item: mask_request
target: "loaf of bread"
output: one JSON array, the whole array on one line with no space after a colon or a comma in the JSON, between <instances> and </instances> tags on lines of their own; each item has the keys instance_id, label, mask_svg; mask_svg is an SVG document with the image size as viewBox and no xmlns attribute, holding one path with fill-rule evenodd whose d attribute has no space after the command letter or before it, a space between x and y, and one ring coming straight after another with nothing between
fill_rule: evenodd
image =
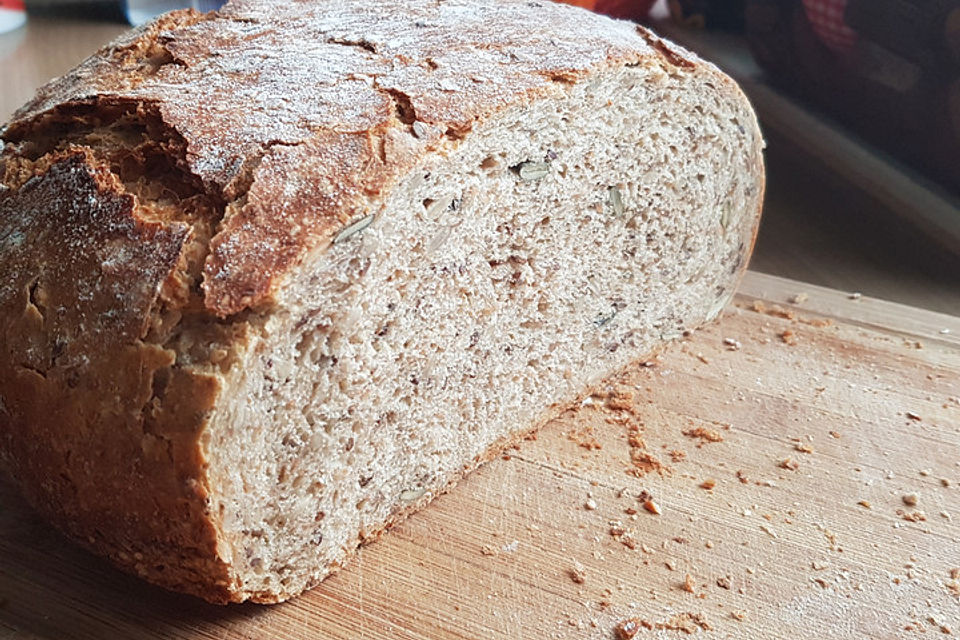
<instances>
[{"instance_id":1,"label":"loaf of bread","mask_svg":"<svg viewBox=\"0 0 960 640\"><path fill-rule=\"evenodd\" d=\"M715 68L641 27L544 0L345 0L337 3L234 0L217 14L175 13L121 38L47 86L4 127L0 175L0 460L38 511L79 543L150 581L216 602L277 602L307 590L346 562L359 546L446 490L467 472L540 425L609 375L717 316L733 294L755 239L763 191L762 138L749 104L735 84Z\"/></svg>"}]
</instances>

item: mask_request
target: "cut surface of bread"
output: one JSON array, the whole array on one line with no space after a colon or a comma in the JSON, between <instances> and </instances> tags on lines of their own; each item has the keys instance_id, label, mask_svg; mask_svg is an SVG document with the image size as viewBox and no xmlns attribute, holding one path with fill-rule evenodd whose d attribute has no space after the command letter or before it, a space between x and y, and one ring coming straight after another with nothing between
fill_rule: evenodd
<instances>
[{"instance_id":1,"label":"cut surface of bread","mask_svg":"<svg viewBox=\"0 0 960 640\"><path fill-rule=\"evenodd\" d=\"M220 15L175 14L96 57L28 104L5 131L0 208L1 322L0 455L33 504L80 542L155 583L212 600L276 602L301 593L344 564L360 545L450 487L464 474L534 429L604 378L717 316L734 292L755 239L763 191L762 140L750 106L733 83L711 66L635 27L562 6L466 0L434 7L414 2L351 2L337 16L318 2L279 42L306 57L294 35L361 57L363 64L331 72L330 87L360 81L385 101L389 109L358 129L349 90L339 97L342 128L334 123L275 137L291 114L282 106L210 153L212 131L239 120L224 111L243 109L247 92L276 92L264 74L223 94L193 123L151 93L151 77L184 84L200 35L221 34L240 74L263 52L254 44L235 42L236 29L260 35L286 15L256 2L231 2ZM447 50L468 46L487 63L451 70L421 45L385 37L436 29ZM527 64L520 40L527 31L548 33L536 71L500 68ZM378 77L384 59L397 60L420 73L442 75L430 89L421 76ZM341 60L300 61L290 51L288 65L326 70ZM573 65L562 56L585 56L573 36L603 52ZM300 113L325 109L327 95L289 109ZM483 15L504 33L470 32ZM496 83L470 108L472 85ZM535 82L513 82L513 74L540 74Z\"/></svg>"}]
</instances>

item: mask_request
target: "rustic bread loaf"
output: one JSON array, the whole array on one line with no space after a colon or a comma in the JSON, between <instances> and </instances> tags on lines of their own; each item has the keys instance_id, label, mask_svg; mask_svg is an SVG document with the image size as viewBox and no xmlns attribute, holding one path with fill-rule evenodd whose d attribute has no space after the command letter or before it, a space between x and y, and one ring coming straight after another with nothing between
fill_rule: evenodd
<instances>
[{"instance_id":1,"label":"rustic bread loaf","mask_svg":"<svg viewBox=\"0 0 960 640\"><path fill-rule=\"evenodd\" d=\"M318 583L369 539L450 487L461 476L546 420L604 377L718 315L743 272L757 229L763 186L760 130L746 100L730 78L642 28L555 3L500 0L291 2L236 0L216 14L174 13L121 39L45 87L3 130L0 206L0 456L32 505L76 540L147 580L214 601L282 601Z\"/></svg>"}]
</instances>

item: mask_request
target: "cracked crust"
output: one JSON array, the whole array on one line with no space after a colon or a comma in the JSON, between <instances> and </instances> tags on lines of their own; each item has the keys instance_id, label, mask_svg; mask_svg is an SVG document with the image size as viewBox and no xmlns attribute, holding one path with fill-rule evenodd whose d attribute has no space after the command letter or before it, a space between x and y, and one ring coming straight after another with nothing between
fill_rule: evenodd
<instances>
[{"instance_id":1,"label":"cracked crust","mask_svg":"<svg viewBox=\"0 0 960 640\"><path fill-rule=\"evenodd\" d=\"M693 64L643 28L552 3L462 1L439 4L402 1L340 3L336 12L294 3L245 0L231 2L217 15L178 11L108 46L72 72L41 89L35 99L19 110L1 135L16 148L49 124L50 115L81 112L105 99L119 103L156 105L164 123L186 141L186 165L211 190L240 201L251 181L267 184L247 195L245 204L228 208L221 227L212 239L204 271L205 306L220 317L269 305L290 269L352 220L377 211L377 195L424 153L455 142L479 120L508 106L551 92L553 83L567 83L612 64L633 64L662 54L673 65ZM320 198L311 186L290 181L289 164L300 156L308 159L332 179ZM285 170L287 179L282 186L267 182ZM543 26L535 31L524 26L534 22Z\"/></svg>"},{"instance_id":2,"label":"cracked crust","mask_svg":"<svg viewBox=\"0 0 960 640\"><path fill-rule=\"evenodd\" d=\"M355 0L335 5L235 0L218 13L175 12L110 44L67 75L48 84L0 132L5 144L0 161L0 371L0 456L34 505L79 542L155 583L221 603L245 598L219 551L222 540L210 509L202 438L231 370L307 254L324 250L345 227L379 212L397 179L428 154L448 154L477 123L512 106L526 104L605 68L627 65L705 66L642 28L554 3L468 0L441 3ZM717 72L715 81L738 93L732 82ZM276 593L253 598L274 602Z\"/></svg>"}]
</instances>

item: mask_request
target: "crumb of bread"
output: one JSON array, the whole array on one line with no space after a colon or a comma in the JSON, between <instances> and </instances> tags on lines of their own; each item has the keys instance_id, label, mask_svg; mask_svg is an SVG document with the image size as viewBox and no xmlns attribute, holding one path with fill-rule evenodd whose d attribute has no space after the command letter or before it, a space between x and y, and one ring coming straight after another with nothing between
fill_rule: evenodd
<instances>
[{"instance_id":1,"label":"crumb of bread","mask_svg":"<svg viewBox=\"0 0 960 640\"><path fill-rule=\"evenodd\" d=\"M495 547L489 544L485 544L480 548L480 553L485 556L492 556L497 555L497 551Z\"/></svg>"},{"instance_id":2,"label":"crumb of bread","mask_svg":"<svg viewBox=\"0 0 960 640\"><path fill-rule=\"evenodd\" d=\"M794 331L790 329L785 329L778 334L782 341L786 344L790 346L794 346L798 344L798 340Z\"/></svg>"},{"instance_id":3,"label":"crumb of bread","mask_svg":"<svg viewBox=\"0 0 960 640\"><path fill-rule=\"evenodd\" d=\"M700 483L699 487L706 490L710 490L714 489L716 485L716 481L712 478L708 478Z\"/></svg>"},{"instance_id":4,"label":"crumb of bread","mask_svg":"<svg viewBox=\"0 0 960 640\"><path fill-rule=\"evenodd\" d=\"M797 462L788 457L783 459L778 462L778 466L781 468L793 471L797 470L799 466Z\"/></svg>"},{"instance_id":5,"label":"crumb of bread","mask_svg":"<svg viewBox=\"0 0 960 640\"><path fill-rule=\"evenodd\" d=\"M897 510L897 514L901 516L905 520L909 522L917 522L926 521L926 517L925 513L921 510L917 510L912 512L907 512L903 510Z\"/></svg>"},{"instance_id":6,"label":"crumb of bread","mask_svg":"<svg viewBox=\"0 0 960 640\"><path fill-rule=\"evenodd\" d=\"M636 636L641 627L641 621L635 618L633 618L619 622L615 629L618 640L630 640Z\"/></svg>"},{"instance_id":7,"label":"crumb of bread","mask_svg":"<svg viewBox=\"0 0 960 640\"><path fill-rule=\"evenodd\" d=\"M960 568L952 568L949 573L950 578L953 579L960 579Z\"/></svg>"},{"instance_id":8,"label":"crumb of bread","mask_svg":"<svg viewBox=\"0 0 960 640\"><path fill-rule=\"evenodd\" d=\"M723 441L723 436L717 431L713 429L709 429L702 427L696 427L696 428L685 430L681 433L690 438L699 439L701 442L699 446L707 442L715 443Z\"/></svg>"},{"instance_id":9,"label":"crumb of bread","mask_svg":"<svg viewBox=\"0 0 960 640\"><path fill-rule=\"evenodd\" d=\"M869 501L865 500L859 500L857 504L867 509L872 509L872 505Z\"/></svg>"},{"instance_id":10,"label":"crumb of bread","mask_svg":"<svg viewBox=\"0 0 960 640\"><path fill-rule=\"evenodd\" d=\"M841 434L839 432L835 431L830 431L828 432L830 436L836 439L840 439L841 438Z\"/></svg>"},{"instance_id":11,"label":"crumb of bread","mask_svg":"<svg viewBox=\"0 0 960 640\"><path fill-rule=\"evenodd\" d=\"M686 459L686 453L683 451L674 449L669 452L671 459L671 461L675 463L680 462Z\"/></svg>"},{"instance_id":12,"label":"crumb of bread","mask_svg":"<svg viewBox=\"0 0 960 640\"><path fill-rule=\"evenodd\" d=\"M794 449L799 452L808 454L812 454L814 451L813 447L807 444L801 443L797 443L794 445Z\"/></svg>"},{"instance_id":13,"label":"crumb of bread","mask_svg":"<svg viewBox=\"0 0 960 640\"><path fill-rule=\"evenodd\" d=\"M594 499L590 498L584 503L584 509L592 511L598 509L598 505Z\"/></svg>"},{"instance_id":14,"label":"crumb of bread","mask_svg":"<svg viewBox=\"0 0 960 640\"><path fill-rule=\"evenodd\" d=\"M941 486L946 487L950 487L951 483L949 479L945 478L941 478L940 481Z\"/></svg>"},{"instance_id":15,"label":"crumb of bread","mask_svg":"<svg viewBox=\"0 0 960 640\"><path fill-rule=\"evenodd\" d=\"M689 574L685 574L684 581L681 586L681 589L689 593L694 593L696 585L693 577Z\"/></svg>"},{"instance_id":16,"label":"crumb of bread","mask_svg":"<svg viewBox=\"0 0 960 640\"><path fill-rule=\"evenodd\" d=\"M718 587L729 590L731 587L731 580L729 576L721 576L716 579L716 583Z\"/></svg>"},{"instance_id":17,"label":"crumb of bread","mask_svg":"<svg viewBox=\"0 0 960 640\"><path fill-rule=\"evenodd\" d=\"M744 471L740 469L738 469L735 474L735 475L741 484L749 484L750 480Z\"/></svg>"},{"instance_id":18,"label":"crumb of bread","mask_svg":"<svg viewBox=\"0 0 960 640\"><path fill-rule=\"evenodd\" d=\"M570 578L574 583L578 584L582 584L585 582L586 576L584 568L580 563L574 563L574 566L568 570L568 574Z\"/></svg>"},{"instance_id":19,"label":"crumb of bread","mask_svg":"<svg viewBox=\"0 0 960 640\"><path fill-rule=\"evenodd\" d=\"M911 493L910 494L906 494L902 496L902 500L905 505L910 506L917 506L919 499L917 494Z\"/></svg>"},{"instance_id":20,"label":"crumb of bread","mask_svg":"<svg viewBox=\"0 0 960 640\"><path fill-rule=\"evenodd\" d=\"M742 344L738 341L732 338L727 337L723 339L723 344L731 351L736 351L742 349Z\"/></svg>"},{"instance_id":21,"label":"crumb of bread","mask_svg":"<svg viewBox=\"0 0 960 640\"><path fill-rule=\"evenodd\" d=\"M921 421L922 419L920 415L912 411L906 411L906 417L911 420L917 421Z\"/></svg>"},{"instance_id":22,"label":"crumb of bread","mask_svg":"<svg viewBox=\"0 0 960 640\"><path fill-rule=\"evenodd\" d=\"M659 505L651 498L643 502L643 506L645 510L652 514L660 516L661 512Z\"/></svg>"},{"instance_id":23,"label":"crumb of bread","mask_svg":"<svg viewBox=\"0 0 960 640\"><path fill-rule=\"evenodd\" d=\"M800 305L808 299L808 294L803 292L802 292L791 295L788 299L788 303Z\"/></svg>"},{"instance_id":24,"label":"crumb of bread","mask_svg":"<svg viewBox=\"0 0 960 640\"><path fill-rule=\"evenodd\" d=\"M731 617L736 620L740 621L744 621L747 616L746 612L742 610L735 610L730 613Z\"/></svg>"}]
</instances>

